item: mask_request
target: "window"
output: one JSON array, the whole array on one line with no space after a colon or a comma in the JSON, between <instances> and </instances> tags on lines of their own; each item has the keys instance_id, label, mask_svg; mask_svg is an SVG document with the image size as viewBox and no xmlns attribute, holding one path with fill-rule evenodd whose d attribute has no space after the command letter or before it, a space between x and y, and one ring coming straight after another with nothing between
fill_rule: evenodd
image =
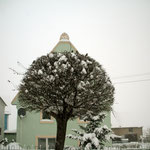
<instances>
[{"instance_id":1,"label":"window","mask_svg":"<svg viewBox=\"0 0 150 150\"><path fill-rule=\"evenodd\" d=\"M46 112L41 111L40 114L40 123L50 123L54 122L53 118Z\"/></svg>"},{"instance_id":2,"label":"window","mask_svg":"<svg viewBox=\"0 0 150 150\"><path fill-rule=\"evenodd\" d=\"M129 128L129 132L133 132L133 128Z\"/></svg>"},{"instance_id":3,"label":"window","mask_svg":"<svg viewBox=\"0 0 150 150\"><path fill-rule=\"evenodd\" d=\"M48 148L51 149L55 149L55 138L48 138Z\"/></svg>"},{"instance_id":4,"label":"window","mask_svg":"<svg viewBox=\"0 0 150 150\"><path fill-rule=\"evenodd\" d=\"M43 112L42 115L42 119L44 119L51 120L51 116L46 112Z\"/></svg>"},{"instance_id":5,"label":"window","mask_svg":"<svg viewBox=\"0 0 150 150\"><path fill-rule=\"evenodd\" d=\"M44 138L38 138L38 149L45 150L46 150L46 139Z\"/></svg>"},{"instance_id":6,"label":"window","mask_svg":"<svg viewBox=\"0 0 150 150\"><path fill-rule=\"evenodd\" d=\"M55 148L55 138L38 138L38 149L43 150L54 150Z\"/></svg>"},{"instance_id":7,"label":"window","mask_svg":"<svg viewBox=\"0 0 150 150\"><path fill-rule=\"evenodd\" d=\"M4 125L4 130L7 130L8 128L8 114L5 114Z\"/></svg>"}]
</instances>

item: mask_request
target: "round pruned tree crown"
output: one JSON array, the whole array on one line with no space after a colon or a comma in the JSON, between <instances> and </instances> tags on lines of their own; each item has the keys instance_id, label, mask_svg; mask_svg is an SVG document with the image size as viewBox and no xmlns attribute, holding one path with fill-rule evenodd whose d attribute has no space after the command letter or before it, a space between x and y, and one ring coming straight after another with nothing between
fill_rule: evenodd
<instances>
[{"instance_id":1,"label":"round pruned tree crown","mask_svg":"<svg viewBox=\"0 0 150 150\"><path fill-rule=\"evenodd\" d=\"M30 67L27 71L23 79L19 88L20 93L19 96L19 101L21 105L25 108L30 111L38 111L42 110L48 113L52 116L57 119L58 116L67 117L67 119L71 118L80 117L88 111L92 111L94 115L104 111L108 111L110 110L114 100L114 88L110 80L105 71L99 63L87 55L83 55L77 52L75 53L69 52L59 53L53 52L47 55L42 56L33 62Z\"/></svg>"}]
</instances>

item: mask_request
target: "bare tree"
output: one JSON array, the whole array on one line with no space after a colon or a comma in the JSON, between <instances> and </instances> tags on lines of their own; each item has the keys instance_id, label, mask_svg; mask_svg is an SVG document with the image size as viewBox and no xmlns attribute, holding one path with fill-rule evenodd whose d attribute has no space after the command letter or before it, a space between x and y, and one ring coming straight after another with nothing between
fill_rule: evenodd
<instances>
[{"instance_id":1,"label":"bare tree","mask_svg":"<svg viewBox=\"0 0 150 150\"><path fill-rule=\"evenodd\" d=\"M101 112L110 110L114 100L113 93L114 95L114 88L109 78L104 70L100 64L93 59L86 55L82 55L77 52L76 53L68 52L62 53L51 53L45 56L42 56L33 62L28 70L25 75L23 79L19 89L20 93L19 100L20 104L29 111L44 111L55 118L57 123L57 133L55 149L58 150L63 150L66 135L67 123L69 119L75 119L76 117L80 117L85 114L89 111L96 115Z\"/></svg>"}]
</instances>

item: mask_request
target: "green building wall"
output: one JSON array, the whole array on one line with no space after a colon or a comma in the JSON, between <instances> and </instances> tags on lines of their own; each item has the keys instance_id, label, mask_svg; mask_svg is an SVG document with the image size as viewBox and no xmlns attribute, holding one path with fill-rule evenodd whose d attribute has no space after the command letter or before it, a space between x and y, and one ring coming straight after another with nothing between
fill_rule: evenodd
<instances>
[{"instance_id":1,"label":"green building wall","mask_svg":"<svg viewBox=\"0 0 150 150\"><path fill-rule=\"evenodd\" d=\"M29 146L27 147L37 146L37 138L40 137L55 137L56 135L56 122L53 118L53 121L48 123L44 122L45 121L41 122L40 113L32 112L27 112L26 116L23 118L17 117L17 142L22 146ZM68 121L67 130L67 134L68 134L72 133L71 129L76 129L80 130L79 125L84 124L86 123L82 123L77 119L74 120L72 121L73 120ZM74 140L73 140L66 138L66 139L65 145L76 146L77 148L78 144L78 141ZM104 123L106 125L110 128L111 127L110 118L110 113L107 113L107 117L105 118Z\"/></svg>"}]
</instances>

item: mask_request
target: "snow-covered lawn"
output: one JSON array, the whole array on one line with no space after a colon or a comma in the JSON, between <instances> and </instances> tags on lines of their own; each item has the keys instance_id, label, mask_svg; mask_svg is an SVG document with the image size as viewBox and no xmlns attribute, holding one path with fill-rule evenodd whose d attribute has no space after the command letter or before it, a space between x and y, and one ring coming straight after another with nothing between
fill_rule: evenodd
<instances>
[{"instance_id":1,"label":"snow-covered lawn","mask_svg":"<svg viewBox=\"0 0 150 150\"><path fill-rule=\"evenodd\" d=\"M135 142L132 142L128 143L117 143L112 145L112 148L123 149L134 149L132 150L137 149L141 149L139 150L143 149L142 150L146 149L146 150L150 149L150 143L143 143Z\"/></svg>"},{"instance_id":2,"label":"snow-covered lawn","mask_svg":"<svg viewBox=\"0 0 150 150\"><path fill-rule=\"evenodd\" d=\"M112 147L105 147L104 150L123 150L121 149L126 150L132 150L130 149L135 150L150 150L150 143L144 143L130 142L132 143L127 143L113 144ZM12 143L11 143L6 146L0 145L0 150L26 150L26 148L21 148L18 143L14 142ZM71 148L67 150L76 150L76 149L72 147L73 148L69 147ZM31 149L29 150L33 150L35 149Z\"/></svg>"}]
</instances>

